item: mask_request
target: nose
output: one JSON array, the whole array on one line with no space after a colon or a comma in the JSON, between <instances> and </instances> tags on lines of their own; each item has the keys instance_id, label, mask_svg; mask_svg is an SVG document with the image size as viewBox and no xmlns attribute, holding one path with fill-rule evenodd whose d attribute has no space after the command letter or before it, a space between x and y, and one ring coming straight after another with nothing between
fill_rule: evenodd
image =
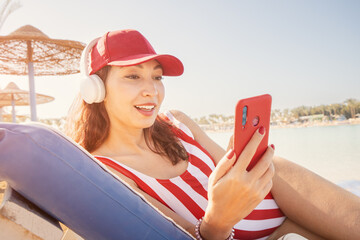
<instances>
[{"instance_id":1,"label":"nose","mask_svg":"<svg viewBox=\"0 0 360 240\"><path fill-rule=\"evenodd\" d=\"M157 95L158 93L157 85L156 81L155 81L151 79L152 80L149 80L145 81L144 87L143 90L143 96L148 96L152 97Z\"/></svg>"}]
</instances>

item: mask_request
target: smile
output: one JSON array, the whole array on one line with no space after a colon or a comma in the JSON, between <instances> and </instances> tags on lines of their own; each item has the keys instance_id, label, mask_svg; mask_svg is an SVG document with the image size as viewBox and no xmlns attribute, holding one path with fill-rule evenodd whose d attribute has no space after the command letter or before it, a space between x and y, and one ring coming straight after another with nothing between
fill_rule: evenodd
<instances>
[{"instance_id":1,"label":"smile","mask_svg":"<svg viewBox=\"0 0 360 240\"><path fill-rule=\"evenodd\" d=\"M136 106L134 107L140 110L146 111L150 111L154 110L155 106L156 105L138 105L140 106Z\"/></svg>"}]
</instances>

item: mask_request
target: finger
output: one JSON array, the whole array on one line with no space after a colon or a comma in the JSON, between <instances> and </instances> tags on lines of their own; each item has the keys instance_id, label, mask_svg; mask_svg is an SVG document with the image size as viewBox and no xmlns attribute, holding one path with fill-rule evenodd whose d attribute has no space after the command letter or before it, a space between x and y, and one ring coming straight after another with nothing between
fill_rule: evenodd
<instances>
[{"instance_id":1,"label":"finger","mask_svg":"<svg viewBox=\"0 0 360 240\"><path fill-rule=\"evenodd\" d=\"M234 149L234 136L233 134L230 138L229 143L227 149L228 152L230 149Z\"/></svg>"},{"instance_id":2,"label":"finger","mask_svg":"<svg viewBox=\"0 0 360 240\"><path fill-rule=\"evenodd\" d=\"M253 176L255 178L260 178L268 169L272 161L274 154L274 150L273 148L269 146L258 162L249 172L249 174Z\"/></svg>"},{"instance_id":3,"label":"finger","mask_svg":"<svg viewBox=\"0 0 360 240\"><path fill-rule=\"evenodd\" d=\"M265 189L270 181L271 183L272 181L272 179L275 173L275 169L273 163L271 163L269 167L262 177L259 180L259 187Z\"/></svg>"},{"instance_id":4,"label":"finger","mask_svg":"<svg viewBox=\"0 0 360 240\"><path fill-rule=\"evenodd\" d=\"M273 183L271 179L270 181L266 183L266 184L262 190L261 196L263 199L268 195L271 190L273 186Z\"/></svg>"},{"instance_id":5,"label":"finger","mask_svg":"<svg viewBox=\"0 0 360 240\"><path fill-rule=\"evenodd\" d=\"M235 168L243 170L247 168L257 149L260 143L264 136L265 132L266 131L264 127L260 127L253 135L252 137L241 153L237 162L235 165Z\"/></svg>"},{"instance_id":6,"label":"finger","mask_svg":"<svg viewBox=\"0 0 360 240\"><path fill-rule=\"evenodd\" d=\"M218 182L218 180L222 178L232 167L236 159L235 153L233 149L230 149L225 156L221 159L212 173L210 177L212 178L212 181L210 181L214 184Z\"/></svg>"}]
</instances>

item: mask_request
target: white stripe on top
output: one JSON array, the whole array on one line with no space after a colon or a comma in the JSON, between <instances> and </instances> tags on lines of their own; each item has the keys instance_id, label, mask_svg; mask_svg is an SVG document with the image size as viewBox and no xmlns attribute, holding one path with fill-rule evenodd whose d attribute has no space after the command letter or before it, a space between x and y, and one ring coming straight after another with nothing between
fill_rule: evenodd
<instances>
[{"instance_id":1,"label":"white stripe on top","mask_svg":"<svg viewBox=\"0 0 360 240\"><path fill-rule=\"evenodd\" d=\"M189 162L188 168L188 172L193 176L199 181L206 191L207 193L208 189L208 179L207 175L203 173L200 169L193 165Z\"/></svg>"},{"instance_id":2,"label":"white stripe on top","mask_svg":"<svg viewBox=\"0 0 360 240\"><path fill-rule=\"evenodd\" d=\"M206 199L192 188L181 178L174 178L169 180L176 185L188 195L201 209L205 212L207 204L207 199Z\"/></svg>"},{"instance_id":3,"label":"white stripe on top","mask_svg":"<svg viewBox=\"0 0 360 240\"><path fill-rule=\"evenodd\" d=\"M284 221L285 217L279 217L277 218L266 219L256 220L251 220L243 219L234 226L237 229L239 229L247 231L256 231L278 227Z\"/></svg>"},{"instance_id":4,"label":"white stripe on top","mask_svg":"<svg viewBox=\"0 0 360 240\"><path fill-rule=\"evenodd\" d=\"M193 139L194 139L194 137L192 133L188 127L184 124L176 119L172 114L170 111L167 111L162 114L165 114L174 125L175 126L181 130L187 135Z\"/></svg>"},{"instance_id":5,"label":"white stripe on top","mask_svg":"<svg viewBox=\"0 0 360 240\"><path fill-rule=\"evenodd\" d=\"M254 209L258 210L262 210L277 209L279 208L275 201L272 199L265 199Z\"/></svg>"},{"instance_id":6,"label":"white stripe on top","mask_svg":"<svg viewBox=\"0 0 360 240\"><path fill-rule=\"evenodd\" d=\"M181 141L181 142L185 148L187 152L193 155L201 160L212 170L216 169L215 168L215 166L213 162L210 157L201 150L198 147L186 142L182 140Z\"/></svg>"}]
</instances>

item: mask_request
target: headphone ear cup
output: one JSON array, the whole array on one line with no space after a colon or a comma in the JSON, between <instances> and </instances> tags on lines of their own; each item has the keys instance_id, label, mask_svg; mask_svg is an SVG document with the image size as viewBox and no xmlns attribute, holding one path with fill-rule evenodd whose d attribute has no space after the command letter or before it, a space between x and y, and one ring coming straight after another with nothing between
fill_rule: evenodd
<instances>
[{"instance_id":1,"label":"headphone ear cup","mask_svg":"<svg viewBox=\"0 0 360 240\"><path fill-rule=\"evenodd\" d=\"M105 97L105 88L104 83L100 77L98 75L94 74L89 77L92 78L93 82L97 85L97 91L96 89L97 96L95 100L94 101L95 103L99 103L103 101Z\"/></svg>"},{"instance_id":2,"label":"headphone ear cup","mask_svg":"<svg viewBox=\"0 0 360 240\"><path fill-rule=\"evenodd\" d=\"M102 102L104 100L105 96L105 87L103 82L100 77L95 74L89 76L85 76L82 80L80 86L80 93L82 98L85 102L89 104Z\"/></svg>"},{"instance_id":3,"label":"headphone ear cup","mask_svg":"<svg viewBox=\"0 0 360 240\"><path fill-rule=\"evenodd\" d=\"M80 93L82 98L85 102L89 104L102 102L104 100L105 96L105 87L103 82L99 76L95 74L91 75L89 75L89 68L88 70L89 62L89 55L91 50L97 43L100 38L96 38L91 41L84 49L81 55L80 64L80 73L83 77L83 78L80 84Z\"/></svg>"}]
</instances>

